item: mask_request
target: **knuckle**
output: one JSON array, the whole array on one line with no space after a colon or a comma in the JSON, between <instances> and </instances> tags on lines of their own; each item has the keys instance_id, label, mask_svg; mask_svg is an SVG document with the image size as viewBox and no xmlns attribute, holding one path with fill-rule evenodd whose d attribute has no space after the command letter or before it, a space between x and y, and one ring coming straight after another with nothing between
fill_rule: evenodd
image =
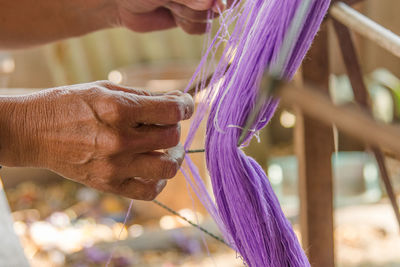
<instances>
[{"instance_id":1,"label":"knuckle","mask_svg":"<svg viewBox=\"0 0 400 267\"><path fill-rule=\"evenodd\" d=\"M107 142L107 148L111 154L117 153L123 150L125 146L125 138L120 134L115 132L111 132L113 133L110 133Z\"/></svg>"},{"instance_id":2,"label":"knuckle","mask_svg":"<svg viewBox=\"0 0 400 267\"><path fill-rule=\"evenodd\" d=\"M83 94L88 94L93 100L97 101L102 98L102 97L104 94L104 89L96 84L95 82L92 83L88 84L88 86L82 91L81 92L85 93Z\"/></svg>"},{"instance_id":3,"label":"knuckle","mask_svg":"<svg viewBox=\"0 0 400 267\"><path fill-rule=\"evenodd\" d=\"M96 81L95 84L101 87L110 88L108 87L113 87L116 85L110 81L106 80L99 80L101 81Z\"/></svg>"},{"instance_id":4,"label":"knuckle","mask_svg":"<svg viewBox=\"0 0 400 267\"><path fill-rule=\"evenodd\" d=\"M104 109L108 110L110 109L112 110L116 108L117 106L115 98L111 95L105 95L101 98L100 102L101 101L104 107Z\"/></svg>"},{"instance_id":5,"label":"knuckle","mask_svg":"<svg viewBox=\"0 0 400 267\"><path fill-rule=\"evenodd\" d=\"M98 86L94 83L92 83L88 90L92 93L96 95L101 93L102 92L101 87Z\"/></svg>"},{"instance_id":6,"label":"knuckle","mask_svg":"<svg viewBox=\"0 0 400 267\"><path fill-rule=\"evenodd\" d=\"M105 96L101 101L99 109L99 114L102 119L107 122L113 124L120 122L122 118L123 114L122 106L120 105L119 100L112 96Z\"/></svg>"},{"instance_id":7,"label":"knuckle","mask_svg":"<svg viewBox=\"0 0 400 267\"><path fill-rule=\"evenodd\" d=\"M98 168L100 168L99 170L101 173L99 179L100 180L107 184L112 183L113 178L115 178L117 174L118 170L118 168L114 165L110 163L106 163L102 166Z\"/></svg>"}]
</instances>

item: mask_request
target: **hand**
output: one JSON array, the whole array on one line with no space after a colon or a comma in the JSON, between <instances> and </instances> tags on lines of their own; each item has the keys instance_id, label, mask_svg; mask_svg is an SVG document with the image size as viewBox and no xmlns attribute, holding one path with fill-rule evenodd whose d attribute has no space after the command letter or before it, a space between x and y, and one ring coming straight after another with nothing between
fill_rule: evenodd
<instances>
[{"instance_id":1,"label":"hand","mask_svg":"<svg viewBox=\"0 0 400 267\"><path fill-rule=\"evenodd\" d=\"M116 26L123 26L138 32L145 32L168 29L178 26L189 33L196 34L204 33L207 27L207 18L208 10L211 9L215 12L222 11L225 7L222 0L73 0L59 0L55 1L47 0L37 0L33 6L32 0L21 0L17 1L7 0L0 0L0 7L6 6L8 8L0 8L1 28L0 48L11 49L29 47L56 41L67 38L81 36L88 33ZM228 0L228 8L234 0Z\"/></svg>"},{"instance_id":2,"label":"hand","mask_svg":"<svg viewBox=\"0 0 400 267\"><path fill-rule=\"evenodd\" d=\"M224 0L176 0L172 1L164 0L114 0L116 2L120 19L120 24L136 32L145 32L172 28L178 26L188 33L193 34L200 34L205 32L207 27L207 12L211 9L216 13L225 9ZM214 14L215 18L218 14Z\"/></svg>"},{"instance_id":3,"label":"hand","mask_svg":"<svg viewBox=\"0 0 400 267\"><path fill-rule=\"evenodd\" d=\"M29 166L47 168L76 181L102 191L114 193L135 199L150 200L156 197L166 185L166 180L175 176L183 160L184 154L183 147L178 145L180 137L180 121L190 118L193 112L193 101L189 95L178 92L161 95L154 95L142 90L137 90L116 85L109 82L98 82L48 90L28 96L0 99L0 139L0 162L7 166Z\"/></svg>"}]
</instances>

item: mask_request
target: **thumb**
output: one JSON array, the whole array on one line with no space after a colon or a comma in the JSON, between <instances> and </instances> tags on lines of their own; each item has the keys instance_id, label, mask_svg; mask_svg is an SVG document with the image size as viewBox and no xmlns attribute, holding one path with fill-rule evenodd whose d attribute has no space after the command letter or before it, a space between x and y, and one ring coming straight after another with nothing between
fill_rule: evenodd
<instances>
[{"instance_id":1,"label":"thumb","mask_svg":"<svg viewBox=\"0 0 400 267\"><path fill-rule=\"evenodd\" d=\"M216 0L214 6L212 8L213 11L217 13L221 13L222 12L226 9L227 5L227 0Z\"/></svg>"}]
</instances>

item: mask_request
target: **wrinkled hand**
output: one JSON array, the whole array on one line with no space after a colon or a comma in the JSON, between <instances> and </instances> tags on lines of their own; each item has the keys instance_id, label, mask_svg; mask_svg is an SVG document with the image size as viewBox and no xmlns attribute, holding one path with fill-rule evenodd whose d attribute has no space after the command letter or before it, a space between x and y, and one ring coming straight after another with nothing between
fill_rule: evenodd
<instances>
[{"instance_id":1,"label":"wrinkled hand","mask_svg":"<svg viewBox=\"0 0 400 267\"><path fill-rule=\"evenodd\" d=\"M178 145L180 137L180 121L190 118L194 108L190 95L177 92L161 95L153 95L148 92L119 86L108 82L97 82L47 90L37 94L17 98L9 106L10 122L5 128L0 126L1 139L0 163L10 166L29 166L47 168L69 178L99 190L114 193L135 199L150 200L156 197L166 185L166 180L175 176L183 160L184 154L183 147Z\"/></svg>"},{"instance_id":2,"label":"wrinkled hand","mask_svg":"<svg viewBox=\"0 0 400 267\"><path fill-rule=\"evenodd\" d=\"M124 26L129 28L134 31L143 32L168 29L178 26L188 33L193 34L200 34L206 32L207 22L207 12L211 9L215 12L224 10L225 6L222 0L176 0L172 1L166 0L114 0L117 4L120 23Z\"/></svg>"}]
</instances>

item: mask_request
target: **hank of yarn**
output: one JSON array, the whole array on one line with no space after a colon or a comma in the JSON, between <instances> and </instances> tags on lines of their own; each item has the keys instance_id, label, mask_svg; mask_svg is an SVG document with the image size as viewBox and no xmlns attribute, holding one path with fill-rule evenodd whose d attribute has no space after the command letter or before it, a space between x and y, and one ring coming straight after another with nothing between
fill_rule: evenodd
<instances>
[{"instance_id":1,"label":"hank of yarn","mask_svg":"<svg viewBox=\"0 0 400 267\"><path fill-rule=\"evenodd\" d=\"M218 225L226 241L240 254L247 265L259 267L284 267L309 266L308 260L300 245L289 221L285 218L277 198L262 167L254 160L243 153L237 145L241 130L247 118L254 108L257 99L262 77L266 69L272 68L278 59L283 47L288 47L286 60L277 71L281 77L290 80L299 67L315 36L330 4L330 0L247 0L240 3L236 1L231 9L226 10L220 17L220 25L214 36L210 32L204 47L204 55L188 87L197 81L203 81L214 69L214 74L208 86L203 82L196 90L203 91L185 146L188 151L201 121L208 115L205 146L207 167L211 180L213 196L210 195L196 167L187 155L183 169L186 179ZM261 129L266 125L271 118L278 104L278 99L267 99L245 139L245 144ZM288 46L285 42L285 37L303 1L309 1L307 12L298 26L298 34L294 43ZM222 55L217 61L216 54L223 47Z\"/></svg>"}]
</instances>

